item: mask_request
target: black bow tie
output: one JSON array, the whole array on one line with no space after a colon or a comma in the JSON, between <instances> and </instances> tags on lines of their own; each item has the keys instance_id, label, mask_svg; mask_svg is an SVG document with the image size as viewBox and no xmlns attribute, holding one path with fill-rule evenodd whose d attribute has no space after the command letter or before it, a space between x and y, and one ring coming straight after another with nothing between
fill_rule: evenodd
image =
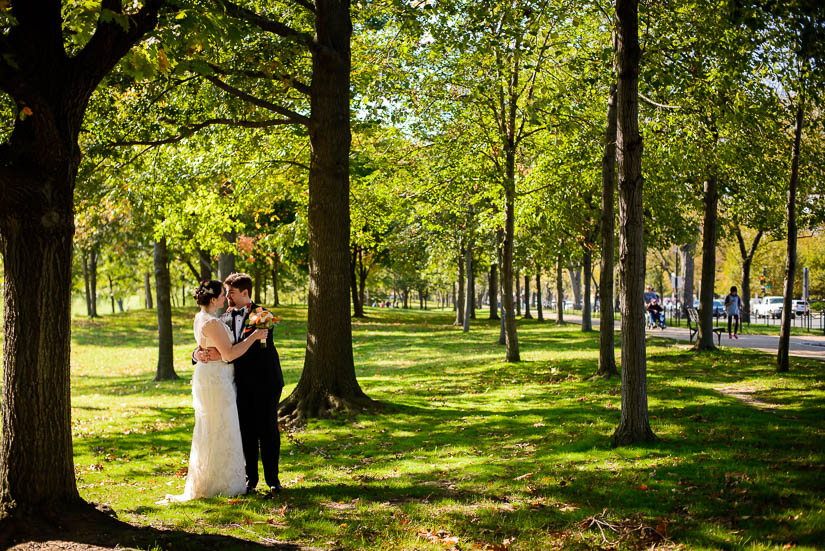
<instances>
[{"instance_id":1,"label":"black bow tie","mask_svg":"<svg viewBox=\"0 0 825 551\"><path fill-rule=\"evenodd\" d=\"M233 317L238 316L243 316L245 312L244 308L240 308L238 309L234 309L230 312Z\"/></svg>"}]
</instances>

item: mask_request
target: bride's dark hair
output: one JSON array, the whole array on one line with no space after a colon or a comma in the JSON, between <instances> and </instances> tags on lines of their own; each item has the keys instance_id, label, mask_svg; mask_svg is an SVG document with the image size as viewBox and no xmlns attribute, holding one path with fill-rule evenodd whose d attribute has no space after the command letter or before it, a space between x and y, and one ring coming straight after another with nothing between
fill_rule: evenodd
<instances>
[{"instance_id":1,"label":"bride's dark hair","mask_svg":"<svg viewBox=\"0 0 825 551\"><path fill-rule=\"evenodd\" d=\"M199 286L193 294L197 304L203 306L208 305L213 297L215 299L223 293L223 285L220 281L214 280L205 280L200 282Z\"/></svg>"}]
</instances>

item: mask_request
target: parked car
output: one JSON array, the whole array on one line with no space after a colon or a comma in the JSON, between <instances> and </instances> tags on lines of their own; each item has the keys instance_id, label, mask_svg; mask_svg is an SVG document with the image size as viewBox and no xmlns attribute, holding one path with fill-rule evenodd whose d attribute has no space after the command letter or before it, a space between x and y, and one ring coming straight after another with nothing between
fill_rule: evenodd
<instances>
[{"instance_id":1,"label":"parked car","mask_svg":"<svg viewBox=\"0 0 825 551\"><path fill-rule=\"evenodd\" d=\"M805 316L810 314L810 306L808 302L804 300L792 300L792 310L795 315Z\"/></svg>"},{"instance_id":2,"label":"parked car","mask_svg":"<svg viewBox=\"0 0 825 551\"><path fill-rule=\"evenodd\" d=\"M716 317L725 316L725 311L724 304L722 300L713 300L713 316Z\"/></svg>"},{"instance_id":3,"label":"parked car","mask_svg":"<svg viewBox=\"0 0 825 551\"><path fill-rule=\"evenodd\" d=\"M783 297L779 296L767 296L762 298L760 303L752 305L752 315L777 318L781 318L783 306Z\"/></svg>"}]
</instances>

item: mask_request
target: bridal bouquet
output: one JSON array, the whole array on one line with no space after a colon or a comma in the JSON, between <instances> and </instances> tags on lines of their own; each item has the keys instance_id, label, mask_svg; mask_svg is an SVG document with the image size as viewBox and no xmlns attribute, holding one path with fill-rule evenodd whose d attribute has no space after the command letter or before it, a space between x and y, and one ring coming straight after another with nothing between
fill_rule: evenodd
<instances>
[{"instance_id":1,"label":"bridal bouquet","mask_svg":"<svg viewBox=\"0 0 825 551\"><path fill-rule=\"evenodd\" d=\"M246 321L246 325L253 329L266 329L271 330L279 323L280 319L269 311L262 308L263 307L258 307L252 312L251 312ZM261 348L265 348L267 345L266 339L260 342Z\"/></svg>"}]
</instances>

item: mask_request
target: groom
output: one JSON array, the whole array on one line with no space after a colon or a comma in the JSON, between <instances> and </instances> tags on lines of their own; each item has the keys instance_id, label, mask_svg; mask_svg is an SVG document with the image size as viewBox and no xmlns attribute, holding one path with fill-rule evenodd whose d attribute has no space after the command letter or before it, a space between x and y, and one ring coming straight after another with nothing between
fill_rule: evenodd
<instances>
[{"instance_id":1,"label":"groom","mask_svg":"<svg viewBox=\"0 0 825 551\"><path fill-rule=\"evenodd\" d=\"M280 444L277 410L284 383L278 354L273 343L273 338L271 330L266 340L267 346L262 348L260 343L253 344L247 352L234 361L234 369L237 392L237 406L247 478L247 494L254 493L258 482L258 455L259 449L264 471L264 477L272 495L282 490L278 475ZM224 281L229 307L221 319L234 334L236 343L244 339L252 331L244 324L256 305L250 301L252 278L246 273L232 273ZM199 361L212 361L222 359L216 348L195 351L194 358Z\"/></svg>"}]
</instances>

